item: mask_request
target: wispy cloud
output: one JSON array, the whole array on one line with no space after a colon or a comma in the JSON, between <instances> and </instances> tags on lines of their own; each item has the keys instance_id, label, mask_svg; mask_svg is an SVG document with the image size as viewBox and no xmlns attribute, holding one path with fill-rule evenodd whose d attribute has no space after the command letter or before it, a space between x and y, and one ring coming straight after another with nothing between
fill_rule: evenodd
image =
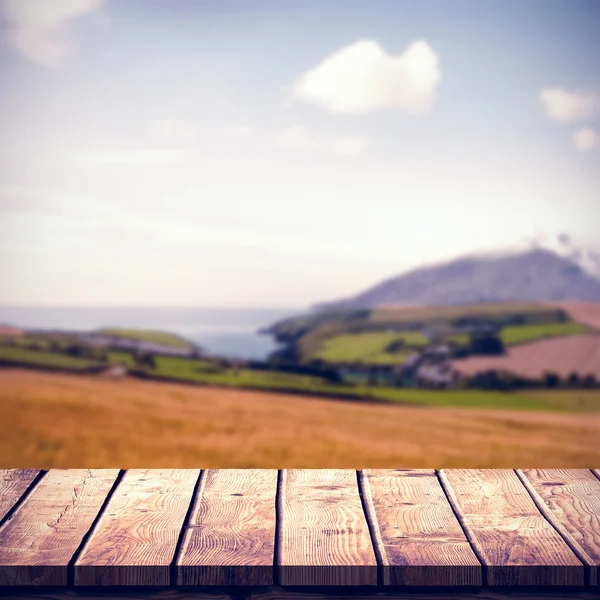
<instances>
[{"instance_id":1,"label":"wispy cloud","mask_svg":"<svg viewBox=\"0 0 600 600\"><path fill-rule=\"evenodd\" d=\"M569 122L589 118L597 114L600 109L600 99L597 94L591 92L573 91L569 91L563 88L546 88L541 90L539 98L545 109L548 117L554 120L562 122Z\"/></svg>"},{"instance_id":2,"label":"wispy cloud","mask_svg":"<svg viewBox=\"0 0 600 600\"><path fill-rule=\"evenodd\" d=\"M236 126L229 126L225 128L226 135L233 137L242 138L246 138L254 136L257 132L253 127L242 125Z\"/></svg>"},{"instance_id":3,"label":"wispy cloud","mask_svg":"<svg viewBox=\"0 0 600 600\"><path fill-rule=\"evenodd\" d=\"M71 29L73 22L87 14L92 13L100 9L103 0L1 0L0 5L0 11L8 25L5 37L9 44L31 61L47 67L58 67L73 51L73 45L71 41Z\"/></svg>"},{"instance_id":4,"label":"wispy cloud","mask_svg":"<svg viewBox=\"0 0 600 600\"><path fill-rule=\"evenodd\" d=\"M160 165L175 164L180 162L186 158L188 151L183 149L133 149L131 150L120 150L96 152L85 155L81 160L98 164L137 165Z\"/></svg>"},{"instance_id":5,"label":"wispy cloud","mask_svg":"<svg viewBox=\"0 0 600 600\"><path fill-rule=\"evenodd\" d=\"M282 130L273 136L273 142L278 146L302 151L317 152L346 156L361 154L366 149L370 142L367 138L356 136L324 136L311 133L301 126L292 126Z\"/></svg>"},{"instance_id":6,"label":"wispy cloud","mask_svg":"<svg viewBox=\"0 0 600 600\"><path fill-rule=\"evenodd\" d=\"M195 135L195 130L190 124L182 120L172 119L159 119L150 124L150 134L156 137L171 139L192 139Z\"/></svg>"},{"instance_id":7,"label":"wispy cloud","mask_svg":"<svg viewBox=\"0 0 600 600\"><path fill-rule=\"evenodd\" d=\"M578 150L582 152L587 152L599 147L600 143L599 137L595 130L588 128L582 128L573 133L573 143Z\"/></svg>"},{"instance_id":8,"label":"wispy cloud","mask_svg":"<svg viewBox=\"0 0 600 600\"><path fill-rule=\"evenodd\" d=\"M317 66L298 77L292 86L291 98L320 106L332 113L364 113L381 109L392 108L402 109L411 114L427 113L435 102L437 88L442 78L438 56L427 42L422 40L414 42L401 55L389 55L376 41L362 40L346 47L326 58Z\"/></svg>"}]
</instances>

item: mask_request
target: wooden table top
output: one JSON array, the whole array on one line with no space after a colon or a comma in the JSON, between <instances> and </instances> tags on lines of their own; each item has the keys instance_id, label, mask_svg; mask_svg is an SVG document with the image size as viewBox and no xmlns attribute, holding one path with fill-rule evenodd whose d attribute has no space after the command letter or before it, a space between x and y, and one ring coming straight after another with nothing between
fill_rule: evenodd
<instances>
[{"instance_id":1,"label":"wooden table top","mask_svg":"<svg viewBox=\"0 0 600 600\"><path fill-rule=\"evenodd\" d=\"M55 469L45 472L34 470L0 470L0 586L256 586L420 586L487 587L568 586L599 590L600 574L600 470L547 469L501 470L281 470L194 470L176 469L126 470Z\"/></svg>"}]
</instances>

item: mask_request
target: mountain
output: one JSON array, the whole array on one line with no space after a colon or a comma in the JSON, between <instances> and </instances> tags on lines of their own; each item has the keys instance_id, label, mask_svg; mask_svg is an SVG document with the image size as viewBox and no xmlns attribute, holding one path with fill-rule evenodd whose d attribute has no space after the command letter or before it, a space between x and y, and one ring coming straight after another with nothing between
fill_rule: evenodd
<instances>
[{"instance_id":1,"label":"mountain","mask_svg":"<svg viewBox=\"0 0 600 600\"><path fill-rule=\"evenodd\" d=\"M475 254L461 257L444 263L416 269L387 280L351 298L318 305L317 309L364 308L395 304L418 305L455 305L486 302L521 301L600 301L600 278L594 274L600 271L600 255L590 250L584 251L571 243L559 242L559 248L550 249L546 240L544 247L538 239L508 250Z\"/></svg>"},{"instance_id":2,"label":"mountain","mask_svg":"<svg viewBox=\"0 0 600 600\"><path fill-rule=\"evenodd\" d=\"M475 257L479 256L498 257L523 253L536 249L544 249L549 250L558 255L568 259L580 266L586 272L595 277L600 278L600 251L574 242L572 238L566 233L562 233L555 236L550 236L540 235L532 237L526 237L516 244L496 251L474 254L469 255Z\"/></svg>"}]
</instances>

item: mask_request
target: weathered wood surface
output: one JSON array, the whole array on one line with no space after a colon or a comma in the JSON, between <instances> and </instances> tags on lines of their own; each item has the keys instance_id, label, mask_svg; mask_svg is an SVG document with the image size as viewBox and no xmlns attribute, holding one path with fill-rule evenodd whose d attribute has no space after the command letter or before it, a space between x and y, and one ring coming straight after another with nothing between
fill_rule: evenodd
<instances>
[{"instance_id":1,"label":"weathered wood surface","mask_svg":"<svg viewBox=\"0 0 600 600\"><path fill-rule=\"evenodd\" d=\"M482 582L482 568L469 543L444 493L434 470L397 469L393 470L366 470L363 475L363 490L375 535L375 542L383 567L383 585L435 586L480 586Z\"/></svg>"},{"instance_id":2,"label":"weathered wood surface","mask_svg":"<svg viewBox=\"0 0 600 600\"><path fill-rule=\"evenodd\" d=\"M0 524L9 512L23 496L36 478L40 474L40 470L20 469L15 469L11 470L5 469L0 469Z\"/></svg>"},{"instance_id":3,"label":"weathered wood surface","mask_svg":"<svg viewBox=\"0 0 600 600\"><path fill-rule=\"evenodd\" d=\"M319 470L291 470L283 472L279 501L279 512L281 523L279 534L279 582L283 585L293 586L334 585L377 585L377 565L369 530L358 490L357 473L352 470L323 469Z\"/></svg>"},{"instance_id":4,"label":"weathered wood surface","mask_svg":"<svg viewBox=\"0 0 600 600\"><path fill-rule=\"evenodd\" d=\"M203 473L198 498L185 533L181 552L177 564L177 585L210 585L217 586L240 585L264 586L273 584L273 570L275 546L277 470L247 470L208 470Z\"/></svg>"},{"instance_id":5,"label":"weathered wood surface","mask_svg":"<svg viewBox=\"0 0 600 600\"><path fill-rule=\"evenodd\" d=\"M338 593L358 598L366 585L365 597L409 597L413 592L424 600L461 589L480 598L500 598L542 585L550 597L579 598L590 591L599 599L598 568L600 553L600 470L521 470L323 470L133 470L124 472L105 470L0 471L0 504L5 516L0 522L0 597L21 593L33 597L54 588L83 599L93 586L97 594L140 597L153 593L149 588L162 587L175 598L187 589L194 598L199 592L212 598L270 594L272 598L312 593L313 598ZM336 593L331 586L344 586Z\"/></svg>"},{"instance_id":6,"label":"weathered wood surface","mask_svg":"<svg viewBox=\"0 0 600 600\"><path fill-rule=\"evenodd\" d=\"M207 588L177 588L159 589L137 588L97 588L93 589L77 588L57 589L40 591L33 588L17 591L13 588L8 590L5 597L14 600L598 600L598 594L587 590L538 590L526 592L519 590L505 590L499 591L492 588L483 588L479 590L466 589L450 591L446 589L438 591L434 588L424 589L407 588L385 592L362 588L351 588L341 593L334 588L302 590L295 588L286 588L276 587L239 592L232 588L214 591Z\"/></svg>"},{"instance_id":7,"label":"weathered wood surface","mask_svg":"<svg viewBox=\"0 0 600 600\"><path fill-rule=\"evenodd\" d=\"M118 470L75 470L52 470L43 477L26 501L13 514L0 530L0 585L67 585L67 566L93 523L118 475Z\"/></svg>"},{"instance_id":8,"label":"weathered wood surface","mask_svg":"<svg viewBox=\"0 0 600 600\"><path fill-rule=\"evenodd\" d=\"M145 470L135 469L127 472L114 493L95 529L74 566L74 585L131 585L166 586L171 584L170 567L200 472L199 470L156 469Z\"/></svg>"},{"instance_id":9,"label":"weathered wood surface","mask_svg":"<svg viewBox=\"0 0 600 600\"><path fill-rule=\"evenodd\" d=\"M590 585L598 585L600 572L600 482L590 470L544 469L527 469L519 473L541 511L561 534L583 563L589 567Z\"/></svg>"},{"instance_id":10,"label":"weathered wood surface","mask_svg":"<svg viewBox=\"0 0 600 600\"><path fill-rule=\"evenodd\" d=\"M441 470L440 476L446 487L446 492L465 528L473 547L487 568L487 584L493 586L582 586L585 582L583 565L559 534L540 512L515 472L511 470L453 470Z\"/></svg>"}]
</instances>

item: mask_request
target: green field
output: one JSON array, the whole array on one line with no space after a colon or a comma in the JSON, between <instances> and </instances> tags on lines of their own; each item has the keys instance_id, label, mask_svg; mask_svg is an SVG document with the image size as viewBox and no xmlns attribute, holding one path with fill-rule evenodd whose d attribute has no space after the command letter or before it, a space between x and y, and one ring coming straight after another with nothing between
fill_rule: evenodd
<instances>
[{"instance_id":1,"label":"green field","mask_svg":"<svg viewBox=\"0 0 600 600\"><path fill-rule=\"evenodd\" d=\"M512 345L524 343L546 338L583 334L593 332L590 328L578 323L565 322L567 323L554 323L538 324L515 326L508 326L501 329L500 337L505 345Z\"/></svg>"},{"instance_id":2,"label":"green field","mask_svg":"<svg viewBox=\"0 0 600 600\"><path fill-rule=\"evenodd\" d=\"M110 352L107 356L109 364L120 364L124 365L129 368L133 368L135 365L135 361L131 353L124 352Z\"/></svg>"},{"instance_id":3,"label":"green field","mask_svg":"<svg viewBox=\"0 0 600 600\"><path fill-rule=\"evenodd\" d=\"M282 372L227 368L220 370L216 369L213 363L207 361L173 357L161 357L156 357L156 368L149 371L153 374L166 377L173 377L190 381L195 381L203 383L213 383L219 385L243 386L265 388L276 388L280 387L290 389L311 390L327 383L326 379L311 376L286 373Z\"/></svg>"},{"instance_id":4,"label":"green field","mask_svg":"<svg viewBox=\"0 0 600 600\"><path fill-rule=\"evenodd\" d=\"M300 363L305 363L316 357L331 362L362 362L370 364L392 364L400 362L405 358L385 351L385 344L376 336L386 336L390 330L418 331L425 327L434 329L439 328L489 325L495 328L518 326L538 326L545 324L569 325L569 318L564 310L549 307L539 303L509 302L470 305L402 308L386 307L369 310L319 312L296 316L275 325L270 328L279 340L293 346L293 354ZM460 345L467 345L468 339L462 335L448 339ZM374 337L352 338L360 334L373 334ZM359 347L364 342L364 349ZM412 347L419 347L415 342Z\"/></svg>"},{"instance_id":5,"label":"green field","mask_svg":"<svg viewBox=\"0 0 600 600\"><path fill-rule=\"evenodd\" d=\"M468 346L470 342L470 338L469 334L451 334L445 335L443 337L444 342L453 343L459 346Z\"/></svg>"},{"instance_id":6,"label":"green field","mask_svg":"<svg viewBox=\"0 0 600 600\"><path fill-rule=\"evenodd\" d=\"M49 366L71 369L86 369L99 363L86 358L78 357L73 357L63 354L29 349L18 347L0 346L0 360L18 363L23 363L32 365Z\"/></svg>"},{"instance_id":7,"label":"green field","mask_svg":"<svg viewBox=\"0 0 600 600\"><path fill-rule=\"evenodd\" d=\"M406 331L404 332L370 332L338 335L324 340L320 349L316 354L316 358L332 363L395 364L401 364L412 352L408 347L416 348L424 348L428 343L428 339L419 332ZM402 342L408 348L403 348L396 352L389 352L385 349L394 342Z\"/></svg>"},{"instance_id":8,"label":"green field","mask_svg":"<svg viewBox=\"0 0 600 600\"><path fill-rule=\"evenodd\" d=\"M192 382L210 385L255 389L296 391L311 394L361 399L369 398L404 404L441 407L450 407L539 410L544 411L600 411L600 390L530 390L508 393L479 390L433 390L359 385L355 386L334 384L320 377L282 372L227 368L220 370L210 361L170 357L156 357L156 368L148 371L149 374L183 382ZM0 359L18 364L26 364L57 367L76 370L82 370L99 363L88 359L68 356L62 354L11 347L0 347ZM109 362L127 362L126 353L110 353Z\"/></svg>"},{"instance_id":9,"label":"green field","mask_svg":"<svg viewBox=\"0 0 600 600\"><path fill-rule=\"evenodd\" d=\"M600 389L588 390L575 390L528 390L526 395L530 398L540 400L552 406L556 406L570 410L600 412Z\"/></svg>"},{"instance_id":10,"label":"green field","mask_svg":"<svg viewBox=\"0 0 600 600\"><path fill-rule=\"evenodd\" d=\"M115 328L103 328L96 331L96 334L131 340L144 341L174 348L191 350L195 347L192 343L174 334L161 331Z\"/></svg>"},{"instance_id":11,"label":"green field","mask_svg":"<svg viewBox=\"0 0 600 600\"><path fill-rule=\"evenodd\" d=\"M563 406L558 402L548 402L536 397L530 397L528 393L508 393L479 390L440 390L408 389L379 386L358 386L336 385L318 377L277 372L254 371L241 368L237 373L232 369L226 369L221 372L211 373L199 368L196 360L167 357L157 357L157 368L150 372L154 375L186 381L223 386L240 387L254 389L276 389L354 398L370 398L405 404L444 407L523 409L532 410L553 411L569 409L567 401Z\"/></svg>"}]
</instances>

